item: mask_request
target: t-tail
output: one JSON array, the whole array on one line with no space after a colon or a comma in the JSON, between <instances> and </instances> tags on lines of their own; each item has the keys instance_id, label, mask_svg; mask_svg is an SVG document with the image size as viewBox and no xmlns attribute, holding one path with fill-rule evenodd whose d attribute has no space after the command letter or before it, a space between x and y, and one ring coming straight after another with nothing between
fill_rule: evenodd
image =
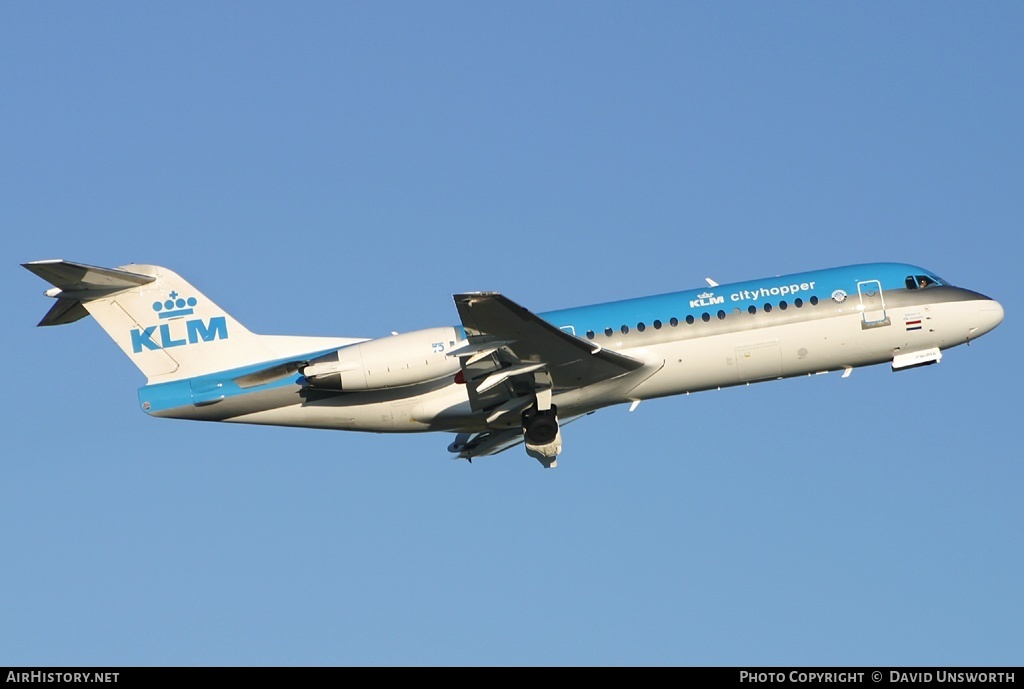
<instances>
[{"instance_id":1,"label":"t-tail","mask_svg":"<svg viewBox=\"0 0 1024 689\"><path fill-rule=\"evenodd\" d=\"M24 267L53 285L45 294L57 300L38 325L43 326L67 324L91 314L151 383L182 379L272 359L276 352L267 337L253 334L176 273L160 266L134 264L113 269L96 267L57 259L25 263Z\"/></svg>"}]
</instances>

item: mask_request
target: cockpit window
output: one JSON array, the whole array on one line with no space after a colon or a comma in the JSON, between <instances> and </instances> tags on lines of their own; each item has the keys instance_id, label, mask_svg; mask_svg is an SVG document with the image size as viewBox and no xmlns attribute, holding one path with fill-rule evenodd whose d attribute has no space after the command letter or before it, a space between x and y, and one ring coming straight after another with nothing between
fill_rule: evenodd
<instances>
[{"instance_id":1,"label":"cockpit window","mask_svg":"<svg viewBox=\"0 0 1024 689\"><path fill-rule=\"evenodd\" d=\"M911 275L906 278L906 285L907 289L923 289L946 284L941 280L934 276L924 275Z\"/></svg>"}]
</instances>

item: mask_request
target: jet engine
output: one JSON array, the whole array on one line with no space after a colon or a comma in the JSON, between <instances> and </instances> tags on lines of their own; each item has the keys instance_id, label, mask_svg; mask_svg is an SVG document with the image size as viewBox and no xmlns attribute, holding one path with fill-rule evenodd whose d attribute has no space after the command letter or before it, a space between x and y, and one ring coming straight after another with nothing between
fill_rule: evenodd
<instances>
[{"instance_id":1,"label":"jet engine","mask_svg":"<svg viewBox=\"0 0 1024 689\"><path fill-rule=\"evenodd\" d=\"M445 355L459 339L455 328L445 327L417 331L371 340L348 346L309 361L301 370L308 384L313 388L345 391L376 390L427 382L454 375L460 370L459 359Z\"/></svg>"}]
</instances>

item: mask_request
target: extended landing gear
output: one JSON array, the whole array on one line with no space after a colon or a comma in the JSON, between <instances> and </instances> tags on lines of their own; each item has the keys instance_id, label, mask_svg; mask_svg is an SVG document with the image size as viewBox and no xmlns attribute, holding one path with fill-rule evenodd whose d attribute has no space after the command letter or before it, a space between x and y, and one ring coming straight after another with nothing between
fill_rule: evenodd
<instances>
[{"instance_id":1,"label":"extended landing gear","mask_svg":"<svg viewBox=\"0 0 1024 689\"><path fill-rule=\"evenodd\" d=\"M522 413L522 424L527 454L541 462L547 468L554 468L557 464L557 455L561 453L562 441L557 416L557 407L553 405L543 410L534 405Z\"/></svg>"},{"instance_id":2,"label":"extended landing gear","mask_svg":"<svg viewBox=\"0 0 1024 689\"><path fill-rule=\"evenodd\" d=\"M557 418L557 407L552 406L549 410L541 411L532 407L523 412L522 419L524 433L528 444L543 445L553 442L559 433L559 428Z\"/></svg>"}]
</instances>

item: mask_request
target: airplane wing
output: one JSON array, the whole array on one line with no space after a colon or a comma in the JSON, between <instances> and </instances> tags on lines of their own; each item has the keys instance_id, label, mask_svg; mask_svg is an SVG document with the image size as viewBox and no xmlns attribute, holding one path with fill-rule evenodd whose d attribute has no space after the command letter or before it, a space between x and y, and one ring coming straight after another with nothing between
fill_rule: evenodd
<instances>
[{"instance_id":1,"label":"airplane wing","mask_svg":"<svg viewBox=\"0 0 1024 689\"><path fill-rule=\"evenodd\" d=\"M557 328L501 294L486 292L453 295L467 338L467 343L449 354L459 357L473 411L488 412L488 425L518 427L520 413L536 399L538 394L553 393L585 386L617 377L642 367L644 362L600 347Z\"/></svg>"},{"instance_id":2,"label":"airplane wing","mask_svg":"<svg viewBox=\"0 0 1024 689\"><path fill-rule=\"evenodd\" d=\"M449 445L448 450L453 453L457 453L458 458L471 460L475 457L494 455L525 441L521 428L506 428L502 429L484 431L476 434L464 433L458 434L456 441Z\"/></svg>"}]
</instances>

